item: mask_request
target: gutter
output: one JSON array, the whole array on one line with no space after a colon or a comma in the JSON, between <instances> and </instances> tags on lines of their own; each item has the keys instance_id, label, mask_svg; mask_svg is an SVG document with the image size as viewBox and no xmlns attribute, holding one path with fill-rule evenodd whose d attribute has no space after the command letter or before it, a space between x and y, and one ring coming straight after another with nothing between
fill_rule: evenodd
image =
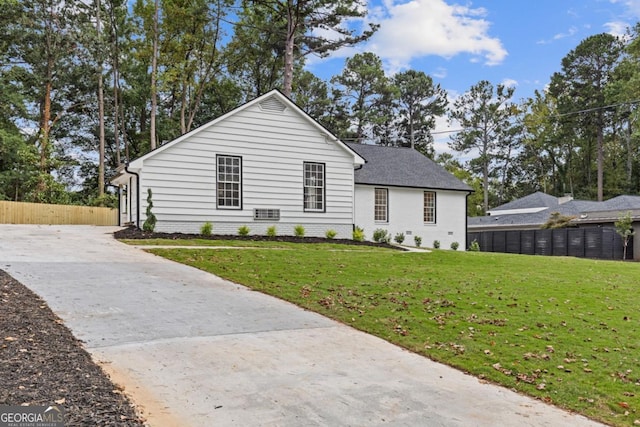
<instances>
[{"instance_id":1,"label":"gutter","mask_svg":"<svg viewBox=\"0 0 640 427\"><path fill-rule=\"evenodd\" d=\"M133 172L128 169L129 165L129 163L125 164L124 170L128 173L135 176L136 178L136 227L140 229L140 181L139 174L135 172Z\"/></svg>"}]
</instances>

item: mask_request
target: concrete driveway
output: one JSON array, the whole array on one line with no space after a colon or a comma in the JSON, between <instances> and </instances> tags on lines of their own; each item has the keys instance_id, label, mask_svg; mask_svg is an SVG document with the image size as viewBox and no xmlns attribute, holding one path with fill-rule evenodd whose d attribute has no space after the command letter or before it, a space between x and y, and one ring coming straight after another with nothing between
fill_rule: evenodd
<instances>
[{"instance_id":1,"label":"concrete driveway","mask_svg":"<svg viewBox=\"0 0 640 427\"><path fill-rule=\"evenodd\" d=\"M0 225L0 267L44 298L92 354L145 412L151 426L362 426L383 425L406 426L554 426L558 425L597 426L594 422L479 380L401 349L386 342L274 298L247 289L198 270L169 261L117 242L112 237L113 227Z\"/></svg>"}]
</instances>

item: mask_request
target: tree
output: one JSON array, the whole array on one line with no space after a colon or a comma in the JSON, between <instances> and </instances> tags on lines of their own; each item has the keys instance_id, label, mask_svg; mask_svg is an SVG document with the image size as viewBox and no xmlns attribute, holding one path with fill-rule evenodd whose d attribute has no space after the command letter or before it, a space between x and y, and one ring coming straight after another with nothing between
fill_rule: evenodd
<instances>
[{"instance_id":1,"label":"tree","mask_svg":"<svg viewBox=\"0 0 640 427\"><path fill-rule=\"evenodd\" d=\"M86 28L89 18L88 7L85 2L74 0L62 2L52 2L45 0L27 0L13 4L0 3L0 13L4 36L11 42L4 46L2 54L5 72L11 75L12 86L19 92L21 105L15 112L20 114L11 118L14 124L19 122L21 128L36 129L29 137L28 144L34 146L38 153L37 167L39 172L27 185L35 181L35 187L23 196L26 200L45 202L66 202L64 186L51 175L55 171L58 177L62 176L61 169L70 160L65 154L65 144L72 144L73 133L82 133L82 126L77 126L82 112L87 106L87 93L95 94L91 83L82 77L87 75L87 47L83 44L82 29Z\"/></svg>"},{"instance_id":2,"label":"tree","mask_svg":"<svg viewBox=\"0 0 640 427\"><path fill-rule=\"evenodd\" d=\"M445 91L438 85L434 85L433 80L422 71L409 70L395 75L393 79L394 86L398 89L399 115L401 121L399 125L400 129L400 137L403 145L418 149L425 154L433 154L433 138L430 132L435 128L435 118L445 114L448 101Z\"/></svg>"},{"instance_id":3,"label":"tree","mask_svg":"<svg viewBox=\"0 0 640 427\"><path fill-rule=\"evenodd\" d=\"M280 33L282 44L284 48L284 68L283 93L287 96L291 96L294 77L295 62L310 54L314 54L323 57L344 46L352 46L370 38L377 29L378 25L370 24L368 29L360 31L349 26L357 18L366 16L367 4L364 0L249 0L249 4L260 6L266 6L272 10L274 14L285 22L284 33ZM262 27L267 32L277 31L282 28L277 26L273 28Z\"/></svg>"},{"instance_id":4,"label":"tree","mask_svg":"<svg viewBox=\"0 0 640 427\"><path fill-rule=\"evenodd\" d=\"M242 89L245 101L259 96L277 87L282 86L284 54L283 37L286 27L286 21L284 17L277 14L267 2L243 2L238 21L234 27L234 35L226 47L227 59L227 68L233 79Z\"/></svg>"},{"instance_id":5,"label":"tree","mask_svg":"<svg viewBox=\"0 0 640 427\"><path fill-rule=\"evenodd\" d=\"M635 233L632 227L633 220L631 216L631 212L627 212L626 214L619 216L617 221L614 224L617 233L622 237L623 241L623 260L627 259L626 258L626 253L629 242L631 238Z\"/></svg>"},{"instance_id":6,"label":"tree","mask_svg":"<svg viewBox=\"0 0 640 427\"><path fill-rule=\"evenodd\" d=\"M552 212L549 217L545 223L541 225L541 229L552 229L565 228L569 226L571 221L577 217L564 215L559 212Z\"/></svg>"},{"instance_id":7,"label":"tree","mask_svg":"<svg viewBox=\"0 0 640 427\"><path fill-rule=\"evenodd\" d=\"M593 149L592 140L596 139L597 201L603 201L604 151L604 132L611 122L611 114L605 110L605 89L620 58L622 47L620 40L611 34L604 33L588 37L584 40L562 60L562 72L554 75L551 82L552 92L557 96L559 105L559 113L567 115L577 115L577 130L586 141L583 150L586 154L587 170L591 167L591 153Z\"/></svg>"},{"instance_id":8,"label":"tree","mask_svg":"<svg viewBox=\"0 0 640 427\"><path fill-rule=\"evenodd\" d=\"M458 123L461 130L451 137L450 147L455 151L464 153L477 152L477 156L470 161L471 167L481 173L484 198L483 203L484 213L489 209L489 180L498 155L500 144L511 138L514 109L510 102L514 89L500 85L496 87L494 96L494 86L489 82L484 80L471 87L471 89L455 101L453 108L449 113L449 121Z\"/></svg>"},{"instance_id":9,"label":"tree","mask_svg":"<svg viewBox=\"0 0 640 427\"><path fill-rule=\"evenodd\" d=\"M342 100L347 100L349 107L349 115L355 134L355 139L360 143L364 141L368 129L373 123L377 113L376 104L388 84L387 79L382 68L382 61L378 56L370 52L357 54L347 60L344 68L341 74L332 78L332 83L338 85Z\"/></svg>"}]
</instances>

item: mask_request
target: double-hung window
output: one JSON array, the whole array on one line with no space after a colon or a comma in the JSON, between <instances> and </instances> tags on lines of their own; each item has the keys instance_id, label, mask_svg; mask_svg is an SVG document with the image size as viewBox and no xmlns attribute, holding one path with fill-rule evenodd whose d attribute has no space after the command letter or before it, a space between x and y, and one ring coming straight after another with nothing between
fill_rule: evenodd
<instances>
[{"instance_id":1,"label":"double-hung window","mask_svg":"<svg viewBox=\"0 0 640 427\"><path fill-rule=\"evenodd\" d=\"M304 211L321 212L325 212L325 164L319 163L304 162L303 166L304 172L303 184L304 188L303 192L304 206Z\"/></svg>"},{"instance_id":2,"label":"double-hung window","mask_svg":"<svg viewBox=\"0 0 640 427\"><path fill-rule=\"evenodd\" d=\"M242 209L241 197L242 189L242 160L240 156L216 155L217 171L217 207L220 209Z\"/></svg>"},{"instance_id":3,"label":"double-hung window","mask_svg":"<svg viewBox=\"0 0 640 427\"><path fill-rule=\"evenodd\" d=\"M435 224L436 222L436 193L431 191L424 191L424 211L423 217L424 223L428 223Z\"/></svg>"},{"instance_id":4,"label":"double-hung window","mask_svg":"<svg viewBox=\"0 0 640 427\"><path fill-rule=\"evenodd\" d=\"M375 188L374 205L374 220L377 222L388 222L388 189L384 188Z\"/></svg>"}]
</instances>

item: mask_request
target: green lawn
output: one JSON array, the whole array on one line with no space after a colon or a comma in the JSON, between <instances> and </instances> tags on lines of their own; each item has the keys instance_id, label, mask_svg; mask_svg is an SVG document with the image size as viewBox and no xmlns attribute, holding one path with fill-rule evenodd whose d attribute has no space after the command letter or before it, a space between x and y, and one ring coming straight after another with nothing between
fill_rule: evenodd
<instances>
[{"instance_id":1,"label":"green lawn","mask_svg":"<svg viewBox=\"0 0 640 427\"><path fill-rule=\"evenodd\" d=\"M289 301L390 341L418 353L486 379L604 422L616 425L633 425L640 415L640 264L555 257L526 256L470 252L436 251L429 253L407 253L385 249L354 247L354 251L344 251L351 246L294 244L283 250L150 249L153 253L208 271L230 280Z\"/></svg>"}]
</instances>

